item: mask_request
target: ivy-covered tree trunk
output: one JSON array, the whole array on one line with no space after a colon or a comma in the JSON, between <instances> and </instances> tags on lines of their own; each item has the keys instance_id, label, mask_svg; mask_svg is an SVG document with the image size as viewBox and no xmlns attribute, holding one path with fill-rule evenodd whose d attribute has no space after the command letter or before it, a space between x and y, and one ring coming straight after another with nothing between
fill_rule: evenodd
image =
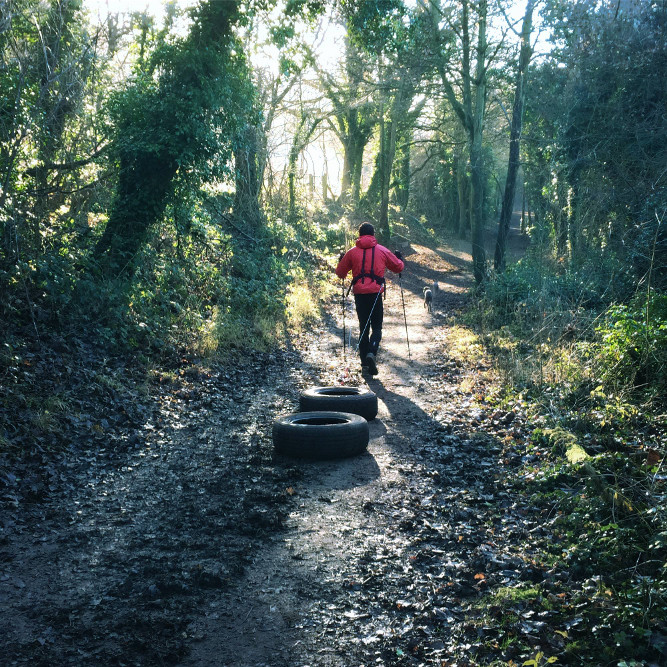
<instances>
[{"instance_id":1,"label":"ivy-covered tree trunk","mask_svg":"<svg viewBox=\"0 0 667 667\"><path fill-rule=\"evenodd\" d=\"M198 5L190 36L170 52L170 59L163 64L157 82L147 76L122 94L115 107L117 132L114 149L119 165L119 174L114 201L106 228L94 251L94 257L106 278L131 274L136 256L145 242L152 226L163 216L177 172L212 159L219 148L217 135L211 129L223 103L233 106L230 78L234 77L225 66L233 40L232 28L238 17L238 1L219 2L209 0ZM228 111L223 121L233 126L234 120Z\"/></svg>"},{"instance_id":2,"label":"ivy-covered tree trunk","mask_svg":"<svg viewBox=\"0 0 667 667\"><path fill-rule=\"evenodd\" d=\"M111 215L104 232L95 249L95 256L101 260L106 257L106 262L103 266L105 275L116 277L124 273L132 273L132 267L135 257L145 242L151 226L163 216L171 189L172 182L177 170L177 164L166 157L141 156L141 176L137 177L138 168L136 164L129 164L121 160L119 177Z\"/></svg>"},{"instance_id":3,"label":"ivy-covered tree trunk","mask_svg":"<svg viewBox=\"0 0 667 667\"><path fill-rule=\"evenodd\" d=\"M532 16L534 4L534 0L528 0L524 17L521 36L521 44L510 132L510 138L508 168L500 215L494 259L494 267L496 271L501 272L505 270L505 258L506 242L513 210L516 181L520 165L520 145L525 97L525 88L526 74L532 53L530 38L532 30Z\"/></svg>"}]
</instances>

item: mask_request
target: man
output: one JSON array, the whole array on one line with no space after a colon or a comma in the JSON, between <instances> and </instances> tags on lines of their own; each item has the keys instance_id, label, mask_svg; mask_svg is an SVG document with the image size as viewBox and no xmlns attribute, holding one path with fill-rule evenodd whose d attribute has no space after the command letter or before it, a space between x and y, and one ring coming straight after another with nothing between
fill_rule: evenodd
<instances>
[{"instance_id":1,"label":"man","mask_svg":"<svg viewBox=\"0 0 667 667\"><path fill-rule=\"evenodd\" d=\"M335 271L338 277L344 279L351 270L353 277L352 285L360 329L359 350L363 370L366 366L371 375L377 375L377 354L382 335L383 313L383 301L381 296L385 290L385 281L384 276L386 267L395 273L401 273L405 267L400 252L393 253L379 243L374 235L374 226L365 221L359 228L359 236L354 247L341 256Z\"/></svg>"}]
</instances>

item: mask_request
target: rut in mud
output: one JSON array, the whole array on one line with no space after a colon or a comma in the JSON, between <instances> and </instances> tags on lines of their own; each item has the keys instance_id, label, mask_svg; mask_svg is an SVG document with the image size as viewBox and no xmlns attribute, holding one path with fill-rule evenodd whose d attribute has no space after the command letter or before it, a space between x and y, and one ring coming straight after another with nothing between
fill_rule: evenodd
<instances>
[{"instance_id":1,"label":"rut in mud","mask_svg":"<svg viewBox=\"0 0 667 667\"><path fill-rule=\"evenodd\" d=\"M499 635L494 656L480 654L483 629L472 623L474 604L492 589L550 577L532 563L526 538L543 528L505 485L507 468L521 463L520 444L525 435L520 412L483 411L487 365L466 369L449 354L451 316L464 305L469 279L466 254L415 247L402 280L409 332L409 356L398 284L391 283L385 306L385 323L378 378L361 377L354 355L342 358L339 312L333 311L330 322L297 342L297 347L274 355L252 355L224 368L209 368L184 360L172 391L160 394L160 404L123 447L96 446L95 453L73 452L53 464L51 493L33 503L7 504L0 568L0 643L8 665L260 665L477 664L516 656ZM337 383L367 384L379 397L380 413L372 424L368 453L343 461L307 463L274 456L270 428L275 415L296 411L301 388ZM422 307L421 288L437 279L442 289L430 314ZM520 630L537 645L545 623L527 616Z\"/></svg>"}]
</instances>

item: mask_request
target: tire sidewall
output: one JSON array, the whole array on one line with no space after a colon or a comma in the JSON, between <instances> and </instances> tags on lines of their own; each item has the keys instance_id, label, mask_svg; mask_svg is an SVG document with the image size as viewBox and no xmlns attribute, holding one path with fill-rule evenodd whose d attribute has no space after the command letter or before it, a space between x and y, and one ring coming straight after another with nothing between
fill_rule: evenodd
<instances>
[{"instance_id":1,"label":"tire sidewall","mask_svg":"<svg viewBox=\"0 0 667 667\"><path fill-rule=\"evenodd\" d=\"M299 400L299 408L301 412L318 411L331 411L349 413L360 415L368 421L372 421L378 414L378 402L377 395L372 391L357 387L341 387L329 386L327 387L314 387L302 391ZM331 394L325 392L346 391L355 390L355 393L343 394Z\"/></svg>"},{"instance_id":2,"label":"tire sidewall","mask_svg":"<svg viewBox=\"0 0 667 667\"><path fill-rule=\"evenodd\" d=\"M366 450L369 440L369 431L368 422L361 416L356 414L330 411L309 411L278 417L273 423L273 440L276 451L281 454L294 457L321 460L343 458L358 455ZM309 420L325 421L330 419L338 423L307 424L302 422Z\"/></svg>"}]
</instances>

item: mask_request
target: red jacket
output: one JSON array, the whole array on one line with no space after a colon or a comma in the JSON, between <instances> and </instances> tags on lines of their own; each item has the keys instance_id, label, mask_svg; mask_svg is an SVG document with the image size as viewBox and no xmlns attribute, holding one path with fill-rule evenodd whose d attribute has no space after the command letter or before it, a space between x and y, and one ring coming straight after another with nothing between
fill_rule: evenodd
<instances>
[{"instance_id":1,"label":"red jacket","mask_svg":"<svg viewBox=\"0 0 667 667\"><path fill-rule=\"evenodd\" d=\"M344 279L350 270L353 275L353 280L363 273L368 274L372 273L379 278L383 278L387 268L396 273L402 272L404 268L404 263L385 247L379 244L374 236L366 235L358 238L355 247L349 250L340 260L335 271L337 276ZM354 282L353 290L354 294L378 293L384 291L384 282L379 283L365 275Z\"/></svg>"}]
</instances>

